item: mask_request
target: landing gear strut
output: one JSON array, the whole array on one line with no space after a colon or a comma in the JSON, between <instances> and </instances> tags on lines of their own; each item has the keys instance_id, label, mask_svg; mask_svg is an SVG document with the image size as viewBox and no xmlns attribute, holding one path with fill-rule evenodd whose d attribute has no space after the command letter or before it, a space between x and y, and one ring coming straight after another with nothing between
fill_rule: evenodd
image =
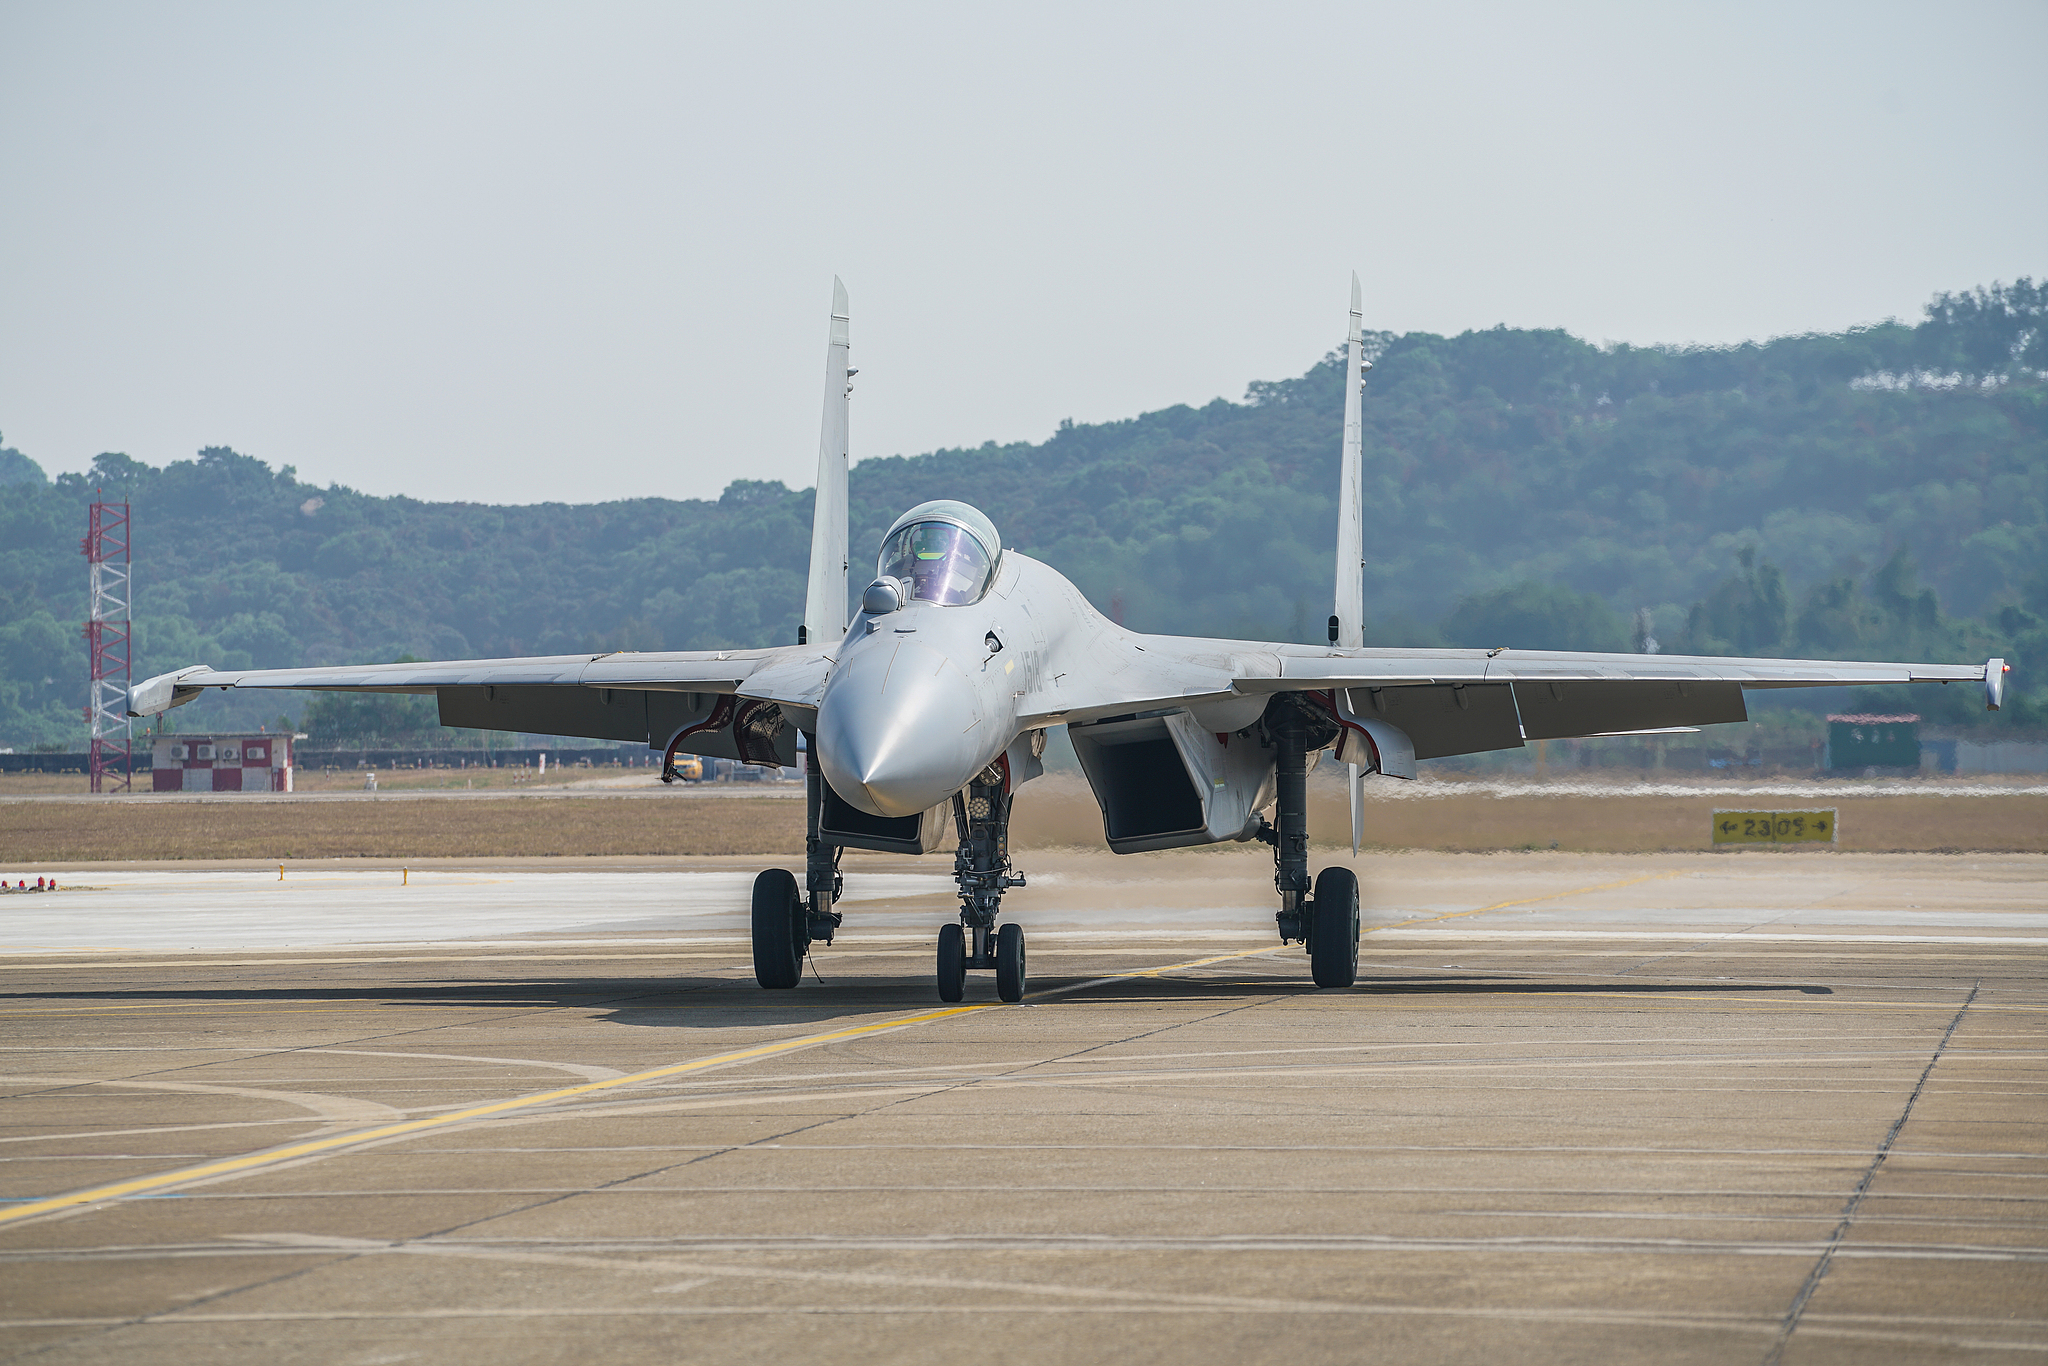
<instances>
[{"instance_id":1,"label":"landing gear strut","mask_svg":"<svg viewBox=\"0 0 2048 1366\"><path fill-rule=\"evenodd\" d=\"M1308 749L1328 741L1328 717L1310 710L1292 694L1277 697L1265 720L1268 733L1276 748L1276 824L1262 824L1257 836L1275 848L1275 883L1282 905L1275 919L1283 944L1300 939L1310 957L1312 977L1318 987L1349 987L1356 982L1359 930L1359 899L1356 875L1346 868L1328 868L1311 883L1308 862L1306 779Z\"/></svg>"},{"instance_id":2,"label":"landing gear strut","mask_svg":"<svg viewBox=\"0 0 2048 1366\"><path fill-rule=\"evenodd\" d=\"M825 790L824 776L813 762L806 777L807 836L804 885L800 890L795 877L785 869L768 869L759 874L753 887L751 933L756 979L761 987L773 989L793 988L801 979L803 961L814 941L830 944L844 917L832 908L844 890L839 865L842 848L821 839L820 826Z\"/></svg>"},{"instance_id":3,"label":"landing gear strut","mask_svg":"<svg viewBox=\"0 0 2048 1366\"><path fill-rule=\"evenodd\" d=\"M940 1000L953 1003L962 999L968 968L996 970L998 997L1007 1003L1022 1000L1027 982L1024 936L1021 927L1013 923L997 929L995 923L1004 891L1027 884L1023 874L1012 873L1006 844L1012 799L1002 758L982 771L953 801L956 827L960 842L954 867L961 903L959 924L942 926L937 953L937 983Z\"/></svg>"}]
</instances>

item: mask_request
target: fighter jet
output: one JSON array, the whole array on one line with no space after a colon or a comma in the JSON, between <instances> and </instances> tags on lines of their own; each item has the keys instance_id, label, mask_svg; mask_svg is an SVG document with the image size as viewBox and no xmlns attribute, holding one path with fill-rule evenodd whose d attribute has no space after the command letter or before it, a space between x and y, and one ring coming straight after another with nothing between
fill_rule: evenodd
<instances>
[{"instance_id":1,"label":"fighter jet","mask_svg":"<svg viewBox=\"0 0 2048 1366\"><path fill-rule=\"evenodd\" d=\"M994 970L999 999L1020 1001L1028 984L1024 932L1014 920L997 925L1006 891L1025 884L1008 856L1014 794L1040 773L1048 728L1064 725L1102 816L1106 845L1120 854L1242 840L1272 846L1280 942L1302 944L1318 987L1349 988L1357 977L1360 912L1357 877L1340 865L1311 876L1305 774L1325 753L1347 769L1354 854L1362 834L1364 782L1413 779L1422 759L1515 748L1540 739L1657 733L1744 720L1747 690L1945 680L1982 683L1987 707L1999 708L2007 666L1849 662L1488 649L1364 648L1364 510L1361 503L1362 304L1357 276L1352 279L1334 599L1326 646L1171 636L1130 631L1107 619L1056 569L1007 546L990 518L964 501L931 501L904 511L884 536L875 575L848 621L849 308L845 288L835 278L807 600L795 645L689 652L632 652L279 670L177 669L133 688L128 715L150 717L217 687L433 694L442 725L638 741L663 754L666 780L681 753L787 768L808 754L804 873L770 867L753 884L751 930L755 974L762 988L795 988L805 957L841 927L841 853L848 848L923 855L951 847L961 909L938 933L936 975L940 1000L962 1000L969 970Z\"/></svg>"}]
</instances>

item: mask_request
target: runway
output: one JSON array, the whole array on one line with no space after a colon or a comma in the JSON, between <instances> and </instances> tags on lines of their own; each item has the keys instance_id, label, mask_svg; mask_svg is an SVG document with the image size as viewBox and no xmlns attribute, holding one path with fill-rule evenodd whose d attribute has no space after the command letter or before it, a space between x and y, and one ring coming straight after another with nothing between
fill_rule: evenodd
<instances>
[{"instance_id":1,"label":"runway","mask_svg":"<svg viewBox=\"0 0 2048 1366\"><path fill-rule=\"evenodd\" d=\"M379 867L58 869L62 893L1 899L0 1360L435 1363L710 1361L2013 1361L2048 1356L2047 858L2030 855L1386 855L1358 861L1370 907L1357 989L1317 992L1299 950L1273 943L1269 861L1234 851L1151 857L1034 852L1010 908L1030 934L1033 994L1005 1007L980 973L961 1008L935 1002L929 943L949 899L939 860L849 860L847 930L795 992L754 988L744 937L747 860L546 861Z\"/></svg>"}]
</instances>

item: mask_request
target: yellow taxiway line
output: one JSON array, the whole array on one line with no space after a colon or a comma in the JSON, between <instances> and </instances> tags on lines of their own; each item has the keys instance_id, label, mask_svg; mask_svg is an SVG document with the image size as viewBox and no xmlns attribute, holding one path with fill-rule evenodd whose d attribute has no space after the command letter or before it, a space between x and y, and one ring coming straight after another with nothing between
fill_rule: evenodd
<instances>
[{"instance_id":1,"label":"yellow taxiway line","mask_svg":"<svg viewBox=\"0 0 2048 1366\"><path fill-rule=\"evenodd\" d=\"M475 1106L440 1115L331 1136L60 1195L0 1209L0 1224L228 1175L234 1175L348 1147L410 1135L598 1093L684 1075L727 1064L761 1059L802 1049L1003 1007L1003 1003L991 1002L945 1008L881 1022L797 1037L621 1076ZM1042 993L1056 995L1122 977L1150 976L1275 951L1263 948L1124 973Z\"/></svg>"},{"instance_id":2,"label":"yellow taxiway line","mask_svg":"<svg viewBox=\"0 0 2048 1366\"><path fill-rule=\"evenodd\" d=\"M546 1104L691 1073L729 1063L759 1059L804 1048L878 1033L993 1008L989 1003L933 1011L899 1019L788 1039L622 1076L466 1108L446 1114L337 1135L61 1195L0 1210L0 1224L68 1208L136 1195L175 1185L253 1170L345 1147L409 1135Z\"/></svg>"}]
</instances>

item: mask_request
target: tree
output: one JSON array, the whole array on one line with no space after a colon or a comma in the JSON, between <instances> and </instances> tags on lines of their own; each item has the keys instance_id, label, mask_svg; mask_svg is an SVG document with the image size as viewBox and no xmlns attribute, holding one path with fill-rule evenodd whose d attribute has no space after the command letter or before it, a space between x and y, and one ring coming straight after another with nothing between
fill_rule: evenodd
<instances>
[{"instance_id":1,"label":"tree","mask_svg":"<svg viewBox=\"0 0 2048 1366\"><path fill-rule=\"evenodd\" d=\"M437 703L432 697L402 694L324 692L313 694L303 710L301 725L315 744L367 747L373 742L406 747L446 744L448 733L439 726ZM412 655L401 655L394 663L420 662Z\"/></svg>"},{"instance_id":2,"label":"tree","mask_svg":"<svg viewBox=\"0 0 2048 1366\"><path fill-rule=\"evenodd\" d=\"M38 463L13 448L0 445L0 487L26 484L40 487L48 483L46 474Z\"/></svg>"},{"instance_id":3,"label":"tree","mask_svg":"<svg viewBox=\"0 0 2048 1366\"><path fill-rule=\"evenodd\" d=\"M1525 581L1506 588L1462 599L1444 623L1443 632L1450 644L1472 648L1511 646L1516 648L1616 652L1629 650L1629 632L1621 619L1603 600L1556 585Z\"/></svg>"},{"instance_id":4,"label":"tree","mask_svg":"<svg viewBox=\"0 0 2048 1366\"><path fill-rule=\"evenodd\" d=\"M1764 656L1779 652L1787 632L1788 606L1783 574L1769 558L1759 560L1754 545L1742 547L1737 553L1740 572L1719 582L1706 598L1696 603L1688 614L1685 653L1715 655Z\"/></svg>"},{"instance_id":5,"label":"tree","mask_svg":"<svg viewBox=\"0 0 2048 1366\"><path fill-rule=\"evenodd\" d=\"M1724 347L1596 346L1555 331L1495 328L1455 336L1375 334L1363 409L1367 551L1364 578L1376 642L1422 643L1450 625L1477 644L1602 643L1627 648L1588 605L1653 609L1666 651L1855 655L1951 659L1953 650L2021 651L2020 590L2048 557L2048 341L2041 285L2026 280L1937 298L1924 321ZM95 487L134 502L137 556L136 675L196 664L288 667L412 655L440 658L790 643L801 613L813 493L764 480L736 479L719 498L509 506L370 497L222 446L159 467L108 452L90 470L0 487L0 746L83 741L85 578L77 547ZM1061 424L1043 439L859 460L851 472L852 591L862 588L884 527L928 497L967 497L995 520L1008 546L1048 561L1105 611L1120 597L1131 628L1263 640L1290 633L1319 640L1331 583L1345 360L1336 352L1296 377L1254 384L1244 400L1174 406L1116 421ZM252 728L270 716L263 695L211 692L180 714L189 728ZM1862 571L1904 550L1916 571L1880 581ZM1947 376L1982 369L1998 382L1955 384Z\"/></svg>"}]
</instances>

